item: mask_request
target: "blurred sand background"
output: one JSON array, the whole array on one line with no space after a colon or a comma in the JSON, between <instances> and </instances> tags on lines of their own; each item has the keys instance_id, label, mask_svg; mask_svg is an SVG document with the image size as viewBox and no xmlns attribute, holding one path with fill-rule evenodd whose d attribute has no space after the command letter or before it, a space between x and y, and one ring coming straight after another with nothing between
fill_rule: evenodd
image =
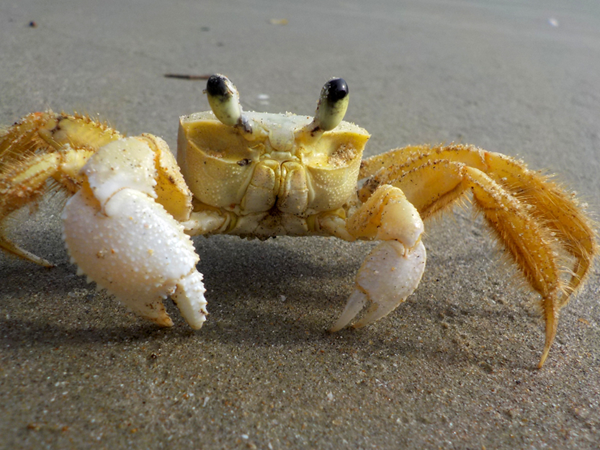
<instances>
[{"instance_id":1,"label":"blurred sand background","mask_svg":"<svg viewBox=\"0 0 600 450\"><path fill-rule=\"evenodd\" d=\"M139 319L76 274L61 243L59 197L42 203L36 215L20 214L24 222L10 231L15 240L58 265L52 271L0 254L0 448L346 448L350 449L445 448L597 448L600 441L600 339L599 274L596 266L586 287L563 312L556 341L543 371L535 370L543 344L543 330L530 293L523 291L481 222L467 208L427 226L428 267L420 288L391 316L364 330L325 333L343 308L355 274L372 243L352 244L324 238L247 241L225 236L195 239L206 283L210 315L202 331L191 332L170 303L174 328L160 329ZM178 116L208 109L203 82L164 78L165 73L198 74L225 73L237 84L245 109L313 114L320 87L331 76L343 76L350 86L351 100L347 118L372 132L367 156L413 143L464 142L522 158L535 168L546 168L585 200L596 219L600 210L600 3L596 1L521 0L509 1L442 0L304 1L158 1L22 0L0 3L0 123L9 124L29 112L49 108L97 113L128 135L150 132L163 137L175 149Z\"/></svg>"}]
</instances>

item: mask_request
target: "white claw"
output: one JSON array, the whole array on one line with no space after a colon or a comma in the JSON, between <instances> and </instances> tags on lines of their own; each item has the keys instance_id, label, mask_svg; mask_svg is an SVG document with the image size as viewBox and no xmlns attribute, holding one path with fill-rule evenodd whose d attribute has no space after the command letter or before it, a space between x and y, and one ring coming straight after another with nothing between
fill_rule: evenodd
<instances>
[{"instance_id":1,"label":"white claw","mask_svg":"<svg viewBox=\"0 0 600 450\"><path fill-rule=\"evenodd\" d=\"M171 296L174 301L177 305L182 315L192 329L200 329L206 318L207 312L205 308L207 301L198 301L198 299L204 299L205 288L202 282L202 274L198 272L194 269L191 273L181 279L177 284L177 289Z\"/></svg>"},{"instance_id":2,"label":"white claw","mask_svg":"<svg viewBox=\"0 0 600 450\"><path fill-rule=\"evenodd\" d=\"M183 231L183 227L159 204L154 201L155 194L151 188L155 185L154 153L142 139L131 138L113 143L100 149L84 167L90 187L85 186L68 201L63 213L65 243L70 254L83 272L100 286L106 289L136 313L163 326L171 326L172 322L164 308L162 300L171 294L183 316L193 329L200 328L206 315L202 275L195 270L198 259L191 240Z\"/></svg>"},{"instance_id":3,"label":"white claw","mask_svg":"<svg viewBox=\"0 0 600 450\"><path fill-rule=\"evenodd\" d=\"M336 331L348 325L361 310L365 304L370 303L370 307L363 318L354 324L355 328L363 327L380 319L392 311L408 297L417 287L424 271L426 260L426 252L424 246L420 240L412 249L407 249L397 241L385 241L378 245L365 260L357 275L355 289L351 295L344 311L330 331Z\"/></svg>"},{"instance_id":4,"label":"white claw","mask_svg":"<svg viewBox=\"0 0 600 450\"><path fill-rule=\"evenodd\" d=\"M338 331L348 325L353 318L364 308L368 301L367 297L362 291L355 289L350 296L348 300L344 310L334 325L330 328L329 332L334 332Z\"/></svg>"}]
</instances>

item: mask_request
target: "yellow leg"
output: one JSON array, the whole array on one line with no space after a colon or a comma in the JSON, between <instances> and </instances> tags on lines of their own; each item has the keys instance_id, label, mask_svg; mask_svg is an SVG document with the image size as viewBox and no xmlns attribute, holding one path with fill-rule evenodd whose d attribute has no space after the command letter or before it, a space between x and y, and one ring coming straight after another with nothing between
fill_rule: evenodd
<instances>
[{"instance_id":1,"label":"yellow leg","mask_svg":"<svg viewBox=\"0 0 600 450\"><path fill-rule=\"evenodd\" d=\"M7 252L42 266L47 267L54 267L54 264L18 246L7 239L3 236L4 230L0 228L0 248Z\"/></svg>"},{"instance_id":2,"label":"yellow leg","mask_svg":"<svg viewBox=\"0 0 600 450\"><path fill-rule=\"evenodd\" d=\"M567 193L556 183L536 172L525 169L521 163L505 156L496 154L489 154L488 159L492 168L489 172L494 179L509 188L520 201L532 206L529 213L546 227L552 230L562 247L576 259L571 279L565 288L568 295L564 295L561 300L561 307L567 304L570 296L581 284L589 272L594 257L598 252L595 233L591 220L586 217L574 196Z\"/></svg>"},{"instance_id":3,"label":"yellow leg","mask_svg":"<svg viewBox=\"0 0 600 450\"><path fill-rule=\"evenodd\" d=\"M110 141L120 138L120 134L104 125L85 116L57 114L52 112L30 114L8 129L0 138L0 248L8 252L43 266L52 267L51 263L21 248L8 240L5 235L7 219L11 213L40 199L47 191L47 180L54 179L62 188L71 193L77 191L81 183L79 171L93 152Z\"/></svg>"},{"instance_id":4,"label":"yellow leg","mask_svg":"<svg viewBox=\"0 0 600 450\"><path fill-rule=\"evenodd\" d=\"M10 173L0 179L0 191L2 195L0 202L0 237L0 248L10 253L46 267L54 266L48 261L34 255L11 242L4 236L4 219L12 212L36 200L44 193L46 180L56 173L59 158L57 154L49 154L36 157L19 166L20 171L14 174Z\"/></svg>"},{"instance_id":5,"label":"yellow leg","mask_svg":"<svg viewBox=\"0 0 600 450\"><path fill-rule=\"evenodd\" d=\"M580 209L577 200L567 193L556 183L537 172L528 170L524 163L504 155L483 150L472 146L458 145L436 147L416 146L394 150L368 159L362 163L360 177L369 178L360 193L362 202L381 184L396 184L404 177L423 166L448 162L461 163L486 173L489 177L521 203L526 204L528 213L553 233L559 245L575 258L571 280L564 287L566 295L562 296L560 302L561 307L567 304L570 296L581 284L589 272L593 259L598 252L595 233L591 221ZM428 204L425 211L417 206L424 219L451 203L460 193L453 193L444 189L440 189L444 196ZM413 201L413 197L406 191L409 201Z\"/></svg>"},{"instance_id":6,"label":"yellow leg","mask_svg":"<svg viewBox=\"0 0 600 450\"><path fill-rule=\"evenodd\" d=\"M475 169L466 167L464 183L471 187L475 202L482 210L484 215L501 240L510 252L530 284L542 297L541 305L543 309L546 326L546 337L544 349L539 364L539 369L543 366L555 337L558 321L558 312L561 306L560 295L564 288L560 276L557 257L552 244L554 240L548 232L528 213L523 205L508 194L485 174Z\"/></svg>"},{"instance_id":7,"label":"yellow leg","mask_svg":"<svg viewBox=\"0 0 600 450\"><path fill-rule=\"evenodd\" d=\"M479 208L499 239L506 247L530 284L542 297L542 306L546 323L546 341L539 367L544 364L556 333L559 309L567 302L559 296L567 287L560 277L559 257L556 252L555 226L550 226L545 218L549 212L534 214L530 211L537 207L551 208L535 199L534 207L511 194L506 188L480 169L446 159L441 160L426 158L425 162L398 176L396 180L385 179L402 190L408 199L417 209L423 217L427 217L452 203L467 193L472 192L475 205ZM383 170L372 178L386 178ZM578 212L582 222L587 224L582 213ZM588 238L592 243L594 235L592 231ZM590 262L594 253L589 256ZM595 243L591 248L595 251Z\"/></svg>"}]
</instances>

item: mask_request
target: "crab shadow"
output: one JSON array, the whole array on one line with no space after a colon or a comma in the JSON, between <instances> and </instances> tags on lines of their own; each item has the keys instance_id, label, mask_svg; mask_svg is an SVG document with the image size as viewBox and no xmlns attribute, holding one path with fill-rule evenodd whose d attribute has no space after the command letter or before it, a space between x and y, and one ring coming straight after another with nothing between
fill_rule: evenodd
<instances>
[{"instance_id":1,"label":"crab shadow","mask_svg":"<svg viewBox=\"0 0 600 450\"><path fill-rule=\"evenodd\" d=\"M265 244L259 241L246 241L226 236L196 239L196 248L201 257L198 267L204 275L211 314L201 331L195 332L187 327L172 304L166 306L176 325L169 329L162 329L129 315L112 300L101 300L104 304L94 306L98 314L106 314L101 310L119 308L114 326L104 321L89 326L13 317L9 313L0 317L1 343L16 349L31 345L55 347L62 345L103 345L108 342L123 343L165 338L187 342L219 343L240 346L290 346L317 345L324 349L353 348L368 358L371 352L393 355L400 353L456 366L473 360L472 352L457 345L446 345L444 338L422 342L411 340L414 334L404 332L406 323L423 323L429 318L447 315L448 304L427 299L427 290L416 294L398 309L398 314L364 330L346 330L332 335L326 331L340 312L352 288L352 280L372 244L352 245L341 241L322 239L275 239ZM65 262L50 270L17 262L1 269L6 282L2 290L12 302L17 303L16 297L27 297L43 290L59 297L66 297L64 307L68 309L82 308L80 299L70 298L69 294L78 289L91 291L84 277L75 276L75 267ZM455 322L459 322L464 315L477 316L496 323L507 320L503 312L483 311L471 308L465 314L451 310ZM522 361L502 361L502 366L529 369ZM82 303L98 301L97 294L90 294ZM501 337L490 335L490 346Z\"/></svg>"},{"instance_id":2,"label":"crab shadow","mask_svg":"<svg viewBox=\"0 0 600 450\"><path fill-rule=\"evenodd\" d=\"M0 291L0 328L6 332L0 339L10 340L17 345L32 339L43 345L61 344L61 340L73 342L94 342L142 339L153 333L166 333L173 335L196 333L187 327L174 305L168 299L164 304L177 325L170 329L161 329L134 316L104 293L96 293L85 277L76 275L76 267L68 262L66 253L55 252L52 259L57 265L51 268L45 268L8 256L0 258L0 275L3 281ZM351 260L345 261L346 248L336 248L334 252L341 259L332 264L319 257L315 260L308 252L298 251L290 242L272 245L226 236L218 236L210 239L198 238L195 246L202 259L197 268L203 272L211 314L202 331L209 330L211 321L218 315L224 318L229 314L233 317L225 327L235 329L235 319L245 324L253 314L258 321L260 311L253 311L252 304L258 301L267 305L273 301L273 309L279 308L284 293L293 298L297 307L318 308L324 303L311 289L335 279L351 280L359 265ZM113 315L115 325L111 326L104 320L95 320L91 325L85 323L85 316L89 314ZM52 316L65 311L61 324L54 320L44 321L44 315ZM280 324L282 318L274 314L264 319L269 323ZM339 294L325 300L325 304L338 301ZM289 294L288 286L293 286L293 295ZM362 253L354 251L354 259ZM56 240L56 236L50 235L49 240ZM138 320L142 325L131 325ZM66 323L74 318L76 323ZM15 331L15 336L11 337L11 330ZM294 284L299 278L303 282ZM58 248L59 242L52 246Z\"/></svg>"}]
</instances>

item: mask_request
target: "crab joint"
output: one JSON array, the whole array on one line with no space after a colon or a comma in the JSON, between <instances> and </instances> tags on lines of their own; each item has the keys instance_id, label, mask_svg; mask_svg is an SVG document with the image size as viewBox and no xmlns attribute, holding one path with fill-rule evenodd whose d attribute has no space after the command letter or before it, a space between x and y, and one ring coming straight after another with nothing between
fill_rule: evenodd
<instances>
[{"instance_id":1,"label":"crab joint","mask_svg":"<svg viewBox=\"0 0 600 450\"><path fill-rule=\"evenodd\" d=\"M210 77L207 82L207 86L205 91L211 108L217 119L227 126L239 127L247 133L252 133L252 128L246 116L243 115L241 106L239 100L239 94L233 83L225 75L215 74Z\"/></svg>"}]
</instances>

